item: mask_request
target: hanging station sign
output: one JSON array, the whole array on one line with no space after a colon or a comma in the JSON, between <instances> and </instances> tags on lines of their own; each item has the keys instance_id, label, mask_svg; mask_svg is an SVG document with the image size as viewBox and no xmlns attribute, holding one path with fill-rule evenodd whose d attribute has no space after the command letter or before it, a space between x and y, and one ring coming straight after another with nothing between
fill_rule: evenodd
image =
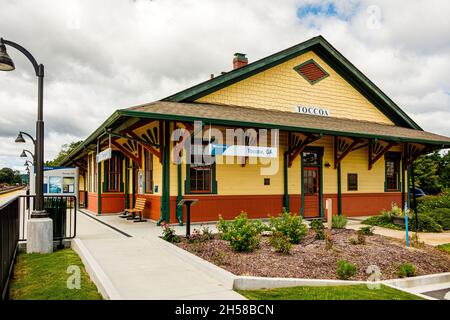
<instances>
[{"instance_id":1,"label":"hanging station sign","mask_svg":"<svg viewBox=\"0 0 450 320\"><path fill-rule=\"evenodd\" d=\"M240 145L213 144L212 144L209 145L210 151L210 155L215 156L219 155L226 156L237 156L248 157L271 158L277 158L278 154L277 148L275 147L250 146Z\"/></svg>"},{"instance_id":2,"label":"hanging station sign","mask_svg":"<svg viewBox=\"0 0 450 320\"><path fill-rule=\"evenodd\" d=\"M331 115L331 113L329 109L319 107L311 106L307 106L299 105L295 107L295 110L296 112L306 114L320 116L325 116L327 117Z\"/></svg>"},{"instance_id":3,"label":"hanging station sign","mask_svg":"<svg viewBox=\"0 0 450 320\"><path fill-rule=\"evenodd\" d=\"M96 155L96 159L97 163L99 163L103 161L111 159L112 155L112 149L110 148L108 148L103 151L99 153Z\"/></svg>"}]
</instances>

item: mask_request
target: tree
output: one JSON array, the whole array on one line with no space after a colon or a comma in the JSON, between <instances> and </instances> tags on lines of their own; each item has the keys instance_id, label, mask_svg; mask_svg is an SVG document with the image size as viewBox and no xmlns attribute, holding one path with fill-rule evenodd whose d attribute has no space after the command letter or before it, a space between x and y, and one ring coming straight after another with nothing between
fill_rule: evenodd
<instances>
[{"instance_id":1,"label":"tree","mask_svg":"<svg viewBox=\"0 0 450 320\"><path fill-rule=\"evenodd\" d=\"M436 151L430 154L421 156L414 161L414 167L416 187L422 188L426 193L435 194L439 193L445 188L450 188L450 154L449 150L446 154L442 154Z\"/></svg>"},{"instance_id":2,"label":"tree","mask_svg":"<svg viewBox=\"0 0 450 320\"><path fill-rule=\"evenodd\" d=\"M0 183L4 183L12 185L12 184L21 183L22 181L21 175L19 171L8 168L5 167L0 170Z\"/></svg>"},{"instance_id":3,"label":"tree","mask_svg":"<svg viewBox=\"0 0 450 320\"><path fill-rule=\"evenodd\" d=\"M79 146L83 141L75 141L68 144L62 144L61 149L55 159L54 159L50 161L46 161L45 164L47 166L55 166L57 165L72 152L75 148Z\"/></svg>"}]
</instances>

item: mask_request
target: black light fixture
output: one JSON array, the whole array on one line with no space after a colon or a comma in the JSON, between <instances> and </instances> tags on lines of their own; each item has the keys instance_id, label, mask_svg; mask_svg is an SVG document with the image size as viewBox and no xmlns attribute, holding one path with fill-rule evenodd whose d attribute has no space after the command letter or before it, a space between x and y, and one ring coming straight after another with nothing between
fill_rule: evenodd
<instances>
[{"instance_id":1,"label":"black light fixture","mask_svg":"<svg viewBox=\"0 0 450 320\"><path fill-rule=\"evenodd\" d=\"M15 66L12 60L9 56L7 52L6 47L2 42L0 45L0 70L3 71L13 71L15 68Z\"/></svg>"},{"instance_id":2,"label":"black light fixture","mask_svg":"<svg viewBox=\"0 0 450 320\"><path fill-rule=\"evenodd\" d=\"M24 143L26 142L21 133L19 133L19 134L15 140L15 143Z\"/></svg>"},{"instance_id":3,"label":"black light fixture","mask_svg":"<svg viewBox=\"0 0 450 320\"><path fill-rule=\"evenodd\" d=\"M33 163L31 162L32 161L26 160L24 164L24 166L28 166L29 163L32 167L33 165Z\"/></svg>"},{"instance_id":4,"label":"black light fixture","mask_svg":"<svg viewBox=\"0 0 450 320\"><path fill-rule=\"evenodd\" d=\"M15 69L15 66L11 58L6 51L6 45L14 48L23 54L31 62L38 80L38 101L36 128L35 155L36 159L33 157L35 165L35 171L36 175L35 180L35 192L36 194L34 211L31 214L31 218L41 218L49 217L44 207L44 194L43 190L44 182L44 131L43 108L44 70L44 65L38 63L31 53L23 47L15 42L0 38L0 71L11 71ZM23 143L23 135L21 140L19 137L18 142Z\"/></svg>"},{"instance_id":5,"label":"black light fixture","mask_svg":"<svg viewBox=\"0 0 450 320\"><path fill-rule=\"evenodd\" d=\"M324 165L326 168L329 168L331 165L327 160Z\"/></svg>"},{"instance_id":6,"label":"black light fixture","mask_svg":"<svg viewBox=\"0 0 450 320\"><path fill-rule=\"evenodd\" d=\"M27 156L27 152L30 156L31 154L31 156L33 159L33 161L35 157L33 153L32 153L28 150L24 149L21 154L20 157L26 158Z\"/></svg>"}]
</instances>

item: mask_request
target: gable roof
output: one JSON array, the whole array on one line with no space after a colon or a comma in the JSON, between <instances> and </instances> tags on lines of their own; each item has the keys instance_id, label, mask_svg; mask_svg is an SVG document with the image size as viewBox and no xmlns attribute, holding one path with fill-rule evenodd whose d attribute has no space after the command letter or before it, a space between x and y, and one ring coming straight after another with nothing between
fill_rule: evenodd
<instances>
[{"instance_id":1,"label":"gable roof","mask_svg":"<svg viewBox=\"0 0 450 320\"><path fill-rule=\"evenodd\" d=\"M422 130L418 124L414 122L411 118L382 91L338 51L322 36L318 36L299 44L249 64L243 67L236 69L214 78L191 87L163 99L164 101L179 102L193 102L202 97L277 65L309 51L313 51L341 76L347 81L392 121L399 126L413 129Z\"/></svg>"}]
</instances>

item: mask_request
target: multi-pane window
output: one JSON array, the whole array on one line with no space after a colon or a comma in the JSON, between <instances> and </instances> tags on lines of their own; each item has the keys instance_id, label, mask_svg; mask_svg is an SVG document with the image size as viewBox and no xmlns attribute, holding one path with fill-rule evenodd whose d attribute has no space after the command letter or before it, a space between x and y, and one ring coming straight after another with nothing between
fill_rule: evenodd
<instances>
[{"instance_id":1,"label":"multi-pane window","mask_svg":"<svg viewBox=\"0 0 450 320\"><path fill-rule=\"evenodd\" d=\"M386 179L385 177L386 185L386 190L389 191L399 191L399 165L400 159L398 158L400 157L395 154L387 154L385 158L386 174Z\"/></svg>"},{"instance_id":2,"label":"multi-pane window","mask_svg":"<svg viewBox=\"0 0 450 320\"><path fill-rule=\"evenodd\" d=\"M212 193L212 163L205 163L203 156L199 156L191 155L191 163L189 166L189 183L190 193Z\"/></svg>"},{"instance_id":3,"label":"multi-pane window","mask_svg":"<svg viewBox=\"0 0 450 320\"><path fill-rule=\"evenodd\" d=\"M97 164L95 155L92 155L91 160L92 158L93 174L93 189L92 187L93 192L97 192L98 178L97 172L98 168L98 164Z\"/></svg>"},{"instance_id":4,"label":"multi-pane window","mask_svg":"<svg viewBox=\"0 0 450 320\"><path fill-rule=\"evenodd\" d=\"M358 189L358 175L354 173L348 173L347 178L348 191L357 191Z\"/></svg>"},{"instance_id":5,"label":"multi-pane window","mask_svg":"<svg viewBox=\"0 0 450 320\"><path fill-rule=\"evenodd\" d=\"M107 182L107 191L112 192L116 192L120 190L121 165L121 161L119 157L117 155L113 155L109 160L105 161L105 166Z\"/></svg>"},{"instance_id":6,"label":"multi-pane window","mask_svg":"<svg viewBox=\"0 0 450 320\"><path fill-rule=\"evenodd\" d=\"M147 151L145 153L145 193L153 193L153 154Z\"/></svg>"},{"instance_id":7,"label":"multi-pane window","mask_svg":"<svg viewBox=\"0 0 450 320\"><path fill-rule=\"evenodd\" d=\"M319 182L318 180L319 174L318 168L305 168L304 173L304 183L303 190L305 195L313 195L318 193L319 191Z\"/></svg>"}]
</instances>

